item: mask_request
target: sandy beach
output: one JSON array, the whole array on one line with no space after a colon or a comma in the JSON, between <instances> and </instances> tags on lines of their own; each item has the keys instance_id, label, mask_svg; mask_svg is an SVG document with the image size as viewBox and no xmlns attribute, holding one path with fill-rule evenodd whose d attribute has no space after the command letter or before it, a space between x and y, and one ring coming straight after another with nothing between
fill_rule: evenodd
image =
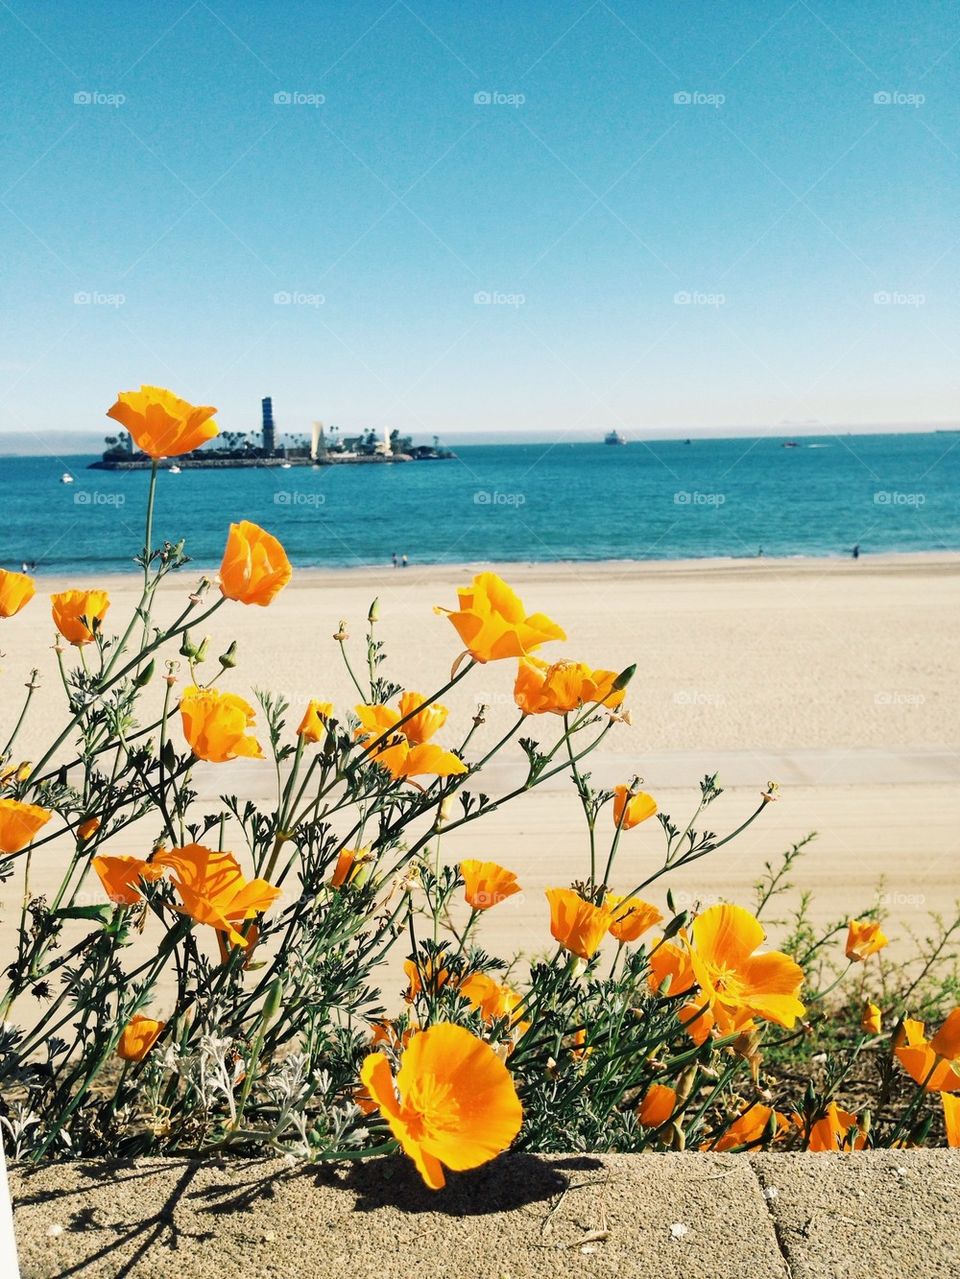
<instances>
[{"instance_id":1,"label":"sandy beach","mask_svg":"<svg viewBox=\"0 0 960 1279\"><path fill-rule=\"evenodd\" d=\"M638 664L628 697L632 723L616 725L590 763L596 783L612 785L639 773L664 810L687 822L704 773L717 771L727 791L710 811L709 828L725 833L751 812L768 780L780 782L781 796L737 842L670 881L679 906L726 897L749 905L763 864L812 831L819 833L792 877L797 887L775 916L797 901L800 888L813 892L812 918L824 923L867 908L884 892L895 952L907 958L913 949L910 932L925 933L930 910L950 916L960 889L957 867L960 821L960 690L953 676L960 657L960 556L932 554L871 559L512 565L498 567L531 610L544 611L566 628L568 640L543 649L543 656L570 656L615 669ZM236 639L240 663L220 684L248 697L261 686L286 696L294 726L308 697L350 707L358 701L332 636L345 620L357 669L364 667L366 611L373 596L380 597L379 635L387 644L389 675L424 694L444 684L460 646L454 630L431 606L450 605L475 566L300 572L269 610L226 603L203 628L211 634L209 675L217 671L216 655ZM525 892L488 915L480 939L495 953L536 952L549 940L543 888L584 874L586 843L578 802L568 779L561 777L448 839L446 859L485 855L516 869ZM105 585L113 602L107 621L120 630L139 594L137 578L41 580L37 600L2 629L5 719L19 706L28 669L39 666L42 682L16 755L35 759L62 719L63 699L50 646L53 634L44 595L67 585ZM450 722L437 740L456 746L482 701L487 720L470 745L477 758L512 722L514 662L480 666L449 696ZM208 799L226 791L268 801L275 783L270 765L239 762L197 768L200 794ZM659 862L662 834L655 821L625 835L620 876L640 878ZM179 613L200 572L191 566L159 592L157 616L168 620ZM484 775L484 789L496 795L516 783L522 752L513 744ZM30 890L47 893L56 885L63 855L50 844L35 859ZM8 954L22 885L18 874L3 887L3 953ZM113 852L141 852L153 832L133 829L117 839ZM147 704L159 704L160 680L153 681ZM557 727L538 720L535 736Z\"/></svg>"}]
</instances>

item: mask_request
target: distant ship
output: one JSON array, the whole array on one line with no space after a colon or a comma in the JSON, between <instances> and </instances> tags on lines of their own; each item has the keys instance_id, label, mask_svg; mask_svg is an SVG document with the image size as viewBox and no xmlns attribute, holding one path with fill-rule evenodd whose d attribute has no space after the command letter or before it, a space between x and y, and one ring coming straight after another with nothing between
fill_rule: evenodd
<instances>
[{"instance_id":1,"label":"distant ship","mask_svg":"<svg viewBox=\"0 0 960 1279\"><path fill-rule=\"evenodd\" d=\"M604 438L605 445L626 445L627 441L625 437L615 430L611 430Z\"/></svg>"},{"instance_id":2,"label":"distant ship","mask_svg":"<svg viewBox=\"0 0 960 1279\"><path fill-rule=\"evenodd\" d=\"M62 484L72 484L74 481L74 477L68 472L64 472L59 479Z\"/></svg>"},{"instance_id":3,"label":"distant ship","mask_svg":"<svg viewBox=\"0 0 960 1279\"><path fill-rule=\"evenodd\" d=\"M795 441L786 441L781 444L781 447L786 448L798 448L799 444Z\"/></svg>"}]
</instances>

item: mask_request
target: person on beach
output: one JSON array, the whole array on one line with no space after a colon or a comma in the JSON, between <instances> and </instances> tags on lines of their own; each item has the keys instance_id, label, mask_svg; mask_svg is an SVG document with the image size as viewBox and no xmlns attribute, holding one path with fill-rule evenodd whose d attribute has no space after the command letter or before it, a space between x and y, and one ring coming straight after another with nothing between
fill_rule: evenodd
<instances>
[{"instance_id":1,"label":"person on beach","mask_svg":"<svg viewBox=\"0 0 960 1279\"><path fill-rule=\"evenodd\" d=\"M860 555L860 544L855 544L852 549L852 558L855 560L859 559Z\"/></svg>"},{"instance_id":2,"label":"person on beach","mask_svg":"<svg viewBox=\"0 0 960 1279\"><path fill-rule=\"evenodd\" d=\"M408 565L408 557L405 552L402 556L401 564L402 562L402 567L406 568Z\"/></svg>"},{"instance_id":3,"label":"person on beach","mask_svg":"<svg viewBox=\"0 0 960 1279\"><path fill-rule=\"evenodd\" d=\"M396 551L392 552L392 565L394 569L398 566L398 559Z\"/></svg>"}]
</instances>

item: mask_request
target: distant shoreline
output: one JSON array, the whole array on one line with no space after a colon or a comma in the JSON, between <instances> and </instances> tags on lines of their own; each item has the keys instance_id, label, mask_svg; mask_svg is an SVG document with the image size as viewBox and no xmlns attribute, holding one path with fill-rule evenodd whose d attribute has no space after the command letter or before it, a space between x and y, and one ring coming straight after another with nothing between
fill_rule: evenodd
<instances>
[{"instance_id":1,"label":"distant shoreline","mask_svg":"<svg viewBox=\"0 0 960 1279\"><path fill-rule=\"evenodd\" d=\"M466 582L475 573L495 571L509 581L513 573L546 581L587 575L599 579L708 576L713 579L754 577L779 578L851 575L898 575L920 570L948 575L960 574L960 549L937 551L863 553L857 562L849 555L772 555L745 557L711 556L681 559L531 560L424 562L394 569L389 561L368 564L295 566L291 587L307 588L352 581L389 580L446 581L453 578ZM129 571L70 573L59 569L30 571L32 577L50 584L126 583L143 572L131 562ZM177 576L180 581L205 575L213 578L219 565L197 561L186 566Z\"/></svg>"}]
</instances>

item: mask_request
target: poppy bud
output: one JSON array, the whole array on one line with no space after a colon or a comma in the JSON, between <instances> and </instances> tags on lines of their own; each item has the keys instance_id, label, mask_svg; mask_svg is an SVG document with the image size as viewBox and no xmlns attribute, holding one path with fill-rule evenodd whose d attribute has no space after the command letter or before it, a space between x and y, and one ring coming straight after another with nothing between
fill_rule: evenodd
<instances>
[{"instance_id":1,"label":"poppy bud","mask_svg":"<svg viewBox=\"0 0 960 1279\"><path fill-rule=\"evenodd\" d=\"M271 984L267 992L263 1008L263 1020L264 1026L273 1019L280 1007L283 994L283 984L281 978L277 976Z\"/></svg>"},{"instance_id":2,"label":"poppy bud","mask_svg":"<svg viewBox=\"0 0 960 1279\"><path fill-rule=\"evenodd\" d=\"M373 600L368 611L368 620L371 624L377 622L379 619L380 614L379 605L379 596Z\"/></svg>"},{"instance_id":3,"label":"poppy bud","mask_svg":"<svg viewBox=\"0 0 960 1279\"><path fill-rule=\"evenodd\" d=\"M663 941L669 940L682 930L686 926L689 921L689 912L684 910L674 917L667 925L663 933Z\"/></svg>"},{"instance_id":4,"label":"poppy bud","mask_svg":"<svg viewBox=\"0 0 960 1279\"><path fill-rule=\"evenodd\" d=\"M205 635L197 649L195 659L199 664L206 660L211 639L211 635Z\"/></svg>"},{"instance_id":5,"label":"poppy bud","mask_svg":"<svg viewBox=\"0 0 960 1279\"><path fill-rule=\"evenodd\" d=\"M191 642L189 631L184 631L179 652L183 656L189 660L195 659L197 655L197 647Z\"/></svg>"},{"instance_id":6,"label":"poppy bud","mask_svg":"<svg viewBox=\"0 0 960 1279\"><path fill-rule=\"evenodd\" d=\"M632 664L618 675L611 685L611 691L620 691L626 688L632 679L637 669L636 664Z\"/></svg>"},{"instance_id":7,"label":"poppy bud","mask_svg":"<svg viewBox=\"0 0 960 1279\"><path fill-rule=\"evenodd\" d=\"M226 669L232 668L237 665L237 645L235 640L233 640L224 654L220 654L219 661L222 667Z\"/></svg>"},{"instance_id":8,"label":"poppy bud","mask_svg":"<svg viewBox=\"0 0 960 1279\"><path fill-rule=\"evenodd\" d=\"M153 676L155 671L155 662L152 658L143 669L134 677L133 682L135 688L143 688L149 683Z\"/></svg>"}]
</instances>

